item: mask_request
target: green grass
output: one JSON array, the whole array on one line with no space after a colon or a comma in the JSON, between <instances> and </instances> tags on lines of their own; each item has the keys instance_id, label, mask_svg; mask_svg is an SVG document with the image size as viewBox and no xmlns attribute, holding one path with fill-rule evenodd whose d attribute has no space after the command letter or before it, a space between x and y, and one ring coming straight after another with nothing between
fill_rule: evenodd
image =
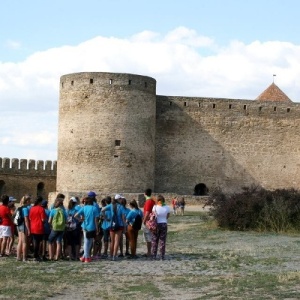
<instances>
[{"instance_id":1,"label":"green grass","mask_svg":"<svg viewBox=\"0 0 300 300\"><path fill-rule=\"evenodd\" d=\"M100 261L89 264L83 264L79 262L64 262L28 263L16 262L14 258L0 259L0 266L2 278L0 282L1 298L18 299L39 299L52 298L67 299L76 295L77 298L114 300L129 299L240 299L300 299L300 278L299 243L297 236L281 235L252 232L239 232L227 231L218 229L214 220L204 213L196 212L189 212L184 216L172 216L169 221L169 228L167 244L167 261L163 262L140 259L133 261L123 260L118 262ZM138 254L144 253L145 247L140 234L139 241Z\"/></svg>"}]
</instances>

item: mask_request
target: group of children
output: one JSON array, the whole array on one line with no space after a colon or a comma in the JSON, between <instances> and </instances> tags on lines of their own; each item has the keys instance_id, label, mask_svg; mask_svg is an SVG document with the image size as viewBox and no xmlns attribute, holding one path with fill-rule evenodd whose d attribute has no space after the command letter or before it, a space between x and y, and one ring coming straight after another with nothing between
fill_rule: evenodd
<instances>
[{"instance_id":1,"label":"group of children","mask_svg":"<svg viewBox=\"0 0 300 300\"><path fill-rule=\"evenodd\" d=\"M136 251L138 233L142 226L143 214L135 200L130 201L128 209L126 199L118 194L112 198L108 196L101 200L101 205L97 204L96 194L91 191L81 200L77 197L71 197L66 208L64 205L65 195L58 194L53 205L48 208L48 201L39 196L32 202L32 198L29 194L22 197L19 207L15 206L15 198L2 195L0 209L0 257L11 256L15 237L18 236L16 255L17 260L26 262L32 251L34 261L58 260L62 259L77 260L88 263L95 259L110 257L112 261L125 256L132 259L137 258ZM125 254L123 250L123 238L125 242Z\"/></svg>"}]
</instances>

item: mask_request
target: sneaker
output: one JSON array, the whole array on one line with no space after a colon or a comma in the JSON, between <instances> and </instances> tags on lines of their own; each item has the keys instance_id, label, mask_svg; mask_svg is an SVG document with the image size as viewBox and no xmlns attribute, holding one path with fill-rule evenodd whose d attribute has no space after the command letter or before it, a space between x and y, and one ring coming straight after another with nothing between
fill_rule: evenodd
<instances>
[{"instance_id":1,"label":"sneaker","mask_svg":"<svg viewBox=\"0 0 300 300\"><path fill-rule=\"evenodd\" d=\"M101 257L96 255L92 257L92 260L99 260L100 258Z\"/></svg>"},{"instance_id":2,"label":"sneaker","mask_svg":"<svg viewBox=\"0 0 300 300\"><path fill-rule=\"evenodd\" d=\"M83 262L85 262L85 258L82 256L81 258L80 256L80 261Z\"/></svg>"},{"instance_id":3,"label":"sneaker","mask_svg":"<svg viewBox=\"0 0 300 300\"><path fill-rule=\"evenodd\" d=\"M118 257L120 257L120 258L125 256L123 254L119 254Z\"/></svg>"},{"instance_id":4,"label":"sneaker","mask_svg":"<svg viewBox=\"0 0 300 300\"><path fill-rule=\"evenodd\" d=\"M130 256L131 255L128 251L127 253L126 251L125 256Z\"/></svg>"},{"instance_id":5,"label":"sneaker","mask_svg":"<svg viewBox=\"0 0 300 300\"><path fill-rule=\"evenodd\" d=\"M92 259L90 258L85 258L84 262L87 263L93 262L92 261Z\"/></svg>"}]
</instances>

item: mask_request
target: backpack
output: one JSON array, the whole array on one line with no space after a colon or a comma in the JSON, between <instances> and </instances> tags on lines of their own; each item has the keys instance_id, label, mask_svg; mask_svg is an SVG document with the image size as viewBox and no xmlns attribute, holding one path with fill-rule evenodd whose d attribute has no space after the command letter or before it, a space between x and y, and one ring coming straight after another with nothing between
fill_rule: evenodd
<instances>
[{"instance_id":1,"label":"backpack","mask_svg":"<svg viewBox=\"0 0 300 300\"><path fill-rule=\"evenodd\" d=\"M136 230L140 230L142 226L142 218L140 214L141 213L138 213L135 218L133 223L132 224L132 228Z\"/></svg>"},{"instance_id":2,"label":"backpack","mask_svg":"<svg viewBox=\"0 0 300 300\"><path fill-rule=\"evenodd\" d=\"M146 222L146 225L149 230L153 232L155 232L157 229L157 222L156 207L154 207L155 211L153 211L149 214L149 218Z\"/></svg>"},{"instance_id":3,"label":"backpack","mask_svg":"<svg viewBox=\"0 0 300 300\"><path fill-rule=\"evenodd\" d=\"M64 231L65 229L65 218L64 211L60 208L55 208L56 212L52 220L52 229L55 231Z\"/></svg>"},{"instance_id":4,"label":"backpack","mask_svg":"<svg viewBox=\"0 0 300 300\"><path fill-rule=\"evenodd\" d=\"M20 208L17 208L14 219L14 224L17 226L23 225L24 223L23 207L18 207Z\"/></svg>"},{"instance_id":5,"label":"backpack","mask_svg":"<svg viewBox=\"0 0 300 300\"><path fill-rule=\"evenodd\" d=\"M67 219L67 223L66 227L67 231L72 231L76 229L77 225L75 219L74 221L74 216L70 215L69 215Z\"/></svg>"}]
</instances>

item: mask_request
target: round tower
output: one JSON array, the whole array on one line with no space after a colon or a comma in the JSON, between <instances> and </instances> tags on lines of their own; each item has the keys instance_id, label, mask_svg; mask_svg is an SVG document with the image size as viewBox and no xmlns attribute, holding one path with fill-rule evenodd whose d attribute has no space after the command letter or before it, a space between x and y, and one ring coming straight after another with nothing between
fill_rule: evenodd
<instances>
[{"instance_id":1,"label":"round tower","mask_svg":"<svg viewBox=\"0 0 300 300\"><path fill-rule=\"evenodd\" d=\"M57 180L57 192L84 192L91 190L106 193L138 193L149 187L154 188L155 144L156 105L156 80L150 77L130 74L85 72L65 75L60 78L60 86L59 121L58 144Z\"/></svg>"}]
</instances>

